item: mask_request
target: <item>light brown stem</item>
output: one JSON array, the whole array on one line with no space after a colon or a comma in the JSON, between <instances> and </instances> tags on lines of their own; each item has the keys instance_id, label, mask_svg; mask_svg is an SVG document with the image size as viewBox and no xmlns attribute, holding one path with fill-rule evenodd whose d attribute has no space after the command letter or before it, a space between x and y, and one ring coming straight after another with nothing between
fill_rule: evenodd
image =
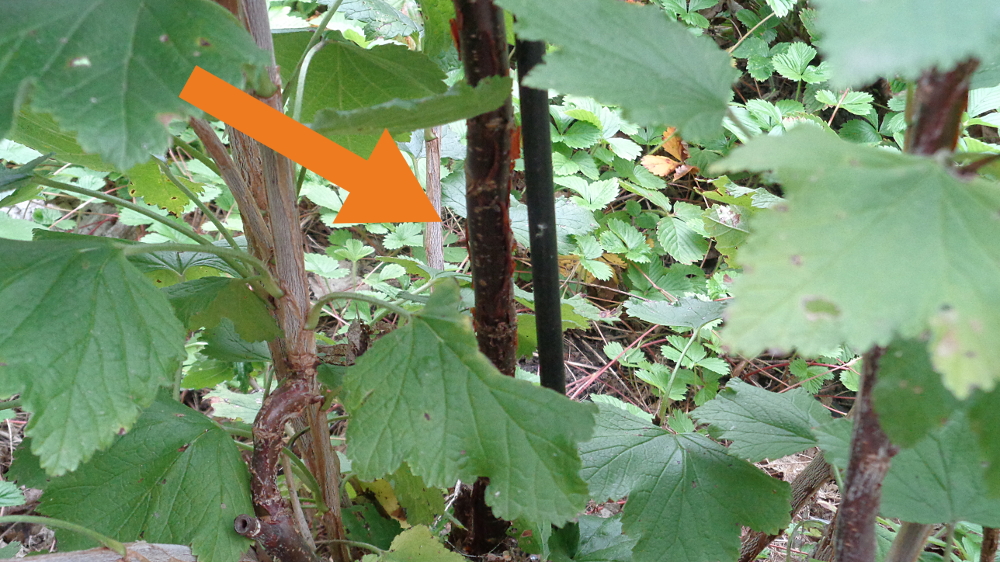
<instances>
[{"instance_id":1,"label":"light brown stem","mask_svg":"<svg viewBox=\"0 0 1000 562\"><path fill-rule=\"evenodd\" d=\"M270 231L257 204L243 176L211 126L201 118L190 118L190 125L219 169L223 180L229 188L238 206L250 247L258 249L258 257L266 263L270 261L273 251L273 242Z\"/></svg>"},{"instance_id":2,"label":"light brown stem","mask_svg":"<svg viewBox=\"0 0 1000 562\"><path fill-rule=\"evenodd\" d=\"M310 308L307 279L304 268L304 244L300 226L293 177L293 164L285 157L241 134L234 132L230 136L235 159L243 172L243 178L253 201L262 212L273 241L272 268L285 294L275 302L275 316L285 336L269 343L279 387L269 398L254 424L255 449L252 468L255 504L265 517L259 520L246 519L237 522L248 533L257 532L257 537L272 556L285 562L287 557L309 556L315 560L316 555L298 532L291 512L279 497L273 497L277 465L284 422L291 421L296 431L312 426L313 439L302 441L302 456L321 487L328 510L322 520L328 539L345 539L340 509L340 480L339 467L328 436L326 418L314 398L317 394L316 372L317 358L314 332L305 329L306 317ZM270 75L275 84L280 84L278 69L273 63L273 45L265 0L240 0L240 14L257 44L272 56ZM331 553L335 562L350 561L349 549L341 543L332 543ZM257 98L279 111L284 110L280 91L269 98ZM294 396L276 401L275 397Z\"/></svg>"},{"instance_id":3,"label":"light brown stem","mask_svg":"<svg viewBox=\"0 0 1000 562\"><path fill-rule=\"evenodd\" d=\"M430 129L430 137L426 139L425 145L426 183L426 191L429 199L436 212L441 216L441 164L440 145L441 127L437 126ZM443 249L442 222L430 222L425 224L424 239L424 244L427 260L427 265L440 270L444 270Z\"/></svg>"},{"instance_id":4,"label":"light brown stem","mask_svg":"<svg viewBox=\"0 0 1000 562\"><path fill-rule=\"evenodd\" d=\"M903 522L892 543L884 562L915 562L923 552L926 541L933 529L933 526L908 522Z\"/></svg>"}]
</instances>

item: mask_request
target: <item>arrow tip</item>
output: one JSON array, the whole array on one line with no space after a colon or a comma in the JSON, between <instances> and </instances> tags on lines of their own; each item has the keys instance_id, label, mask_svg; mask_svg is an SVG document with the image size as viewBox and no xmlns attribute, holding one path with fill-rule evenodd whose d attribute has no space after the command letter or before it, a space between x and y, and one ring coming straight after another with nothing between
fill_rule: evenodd
<instances>
[{"instance_id":1,"label":"arrow tip","mask_svg":"<svg viewBox=\"0 0 1000 562\"><path fill-rule=\"evenodd\" d=\"M388 131L385 130L367 162L366 169L368 173L369 185L363 189L353 188L344 203L334 222L340 223L425 222L440 222L441 220Z\"/></svg>"}]
</instances>

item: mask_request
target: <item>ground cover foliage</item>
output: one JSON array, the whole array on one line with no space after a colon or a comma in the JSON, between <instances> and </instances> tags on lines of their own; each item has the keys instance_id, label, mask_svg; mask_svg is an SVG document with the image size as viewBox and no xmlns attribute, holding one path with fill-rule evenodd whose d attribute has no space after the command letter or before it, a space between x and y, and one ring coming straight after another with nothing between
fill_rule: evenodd
<instances>
[{"instance_id":1,"label":"ground cover foliage","mask_svg":"<svg viewBox=\"0 0 1000 562\"><path fill-rule=\"evenodd\" d=\"M10 444L22 439L0 490L0 507L23 506L21 486L43 490L37 513L88 527L115 540L185 543L205 562L234 562L257 540L273 557L297 539L308 547L288 560L459 560L461 515L453 504L463 485L488 477L484 498L511 537L500 548L562 562L743 560L752 536L789 534L781 554L840 560L900 560L908 526L924 526L915 557L993 560L1000 515L1000 256L997 251L1000 135L999 13L991 2L816 0L495 0L506 13L508 37L548 42L544 63L523 78L527 86L549 90L563 330L569 350L567 397L539 387L534 358L538 345L521 153L511 151L514 272L517 315L517 377L504 377L479 349L468 311L474 304L466 236L465 119L496 109L518 90L506 75L467 84L453 39L452 0L223 1L11 0L0 23L0 273L0 392ZM302 168L286 186L291 208L256 192L239 136L176 97L195 64L284 108L289 115L365 158L388 129L428 191L440 190L443 224L438 237L426 223L335 224L347 192ZM872 548L823 552L845 521L806 521L792 507L803 488L761 468L763 461L809 452L843 491L859 468L854 418L885 433L884 487L868 509ZM254 6L264 9L272 40L262 43L243 28ZM928 151L931 122L941 115L954 139ZM59 529L59 550L92 548L94 539ZM275 536L234 532L234 521L274 523ZM281 227L293 228L305 243L280 246ZM279 98L267 71L273 58L285 88ZM793 535L818 526L817 536L796 544Z\"/></svg>"}]
</instances>

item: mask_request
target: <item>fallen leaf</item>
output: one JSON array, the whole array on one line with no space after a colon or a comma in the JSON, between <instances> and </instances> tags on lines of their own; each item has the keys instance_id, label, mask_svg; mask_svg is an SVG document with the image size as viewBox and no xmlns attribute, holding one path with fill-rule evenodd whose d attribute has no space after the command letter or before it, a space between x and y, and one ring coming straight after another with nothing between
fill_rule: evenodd
<instances>
[{"instance_id":1,"label":"fallen leaf","mask_svg":"<svg viewBox=\"0 0 1000 562\"><path fill-rule=\"evenodd\" d=\"M661 145L665 151L676 159L682 162L686 160L689 156L687 145L676 132L676 128L670 127L664 131L663 136L664 141Z\"/></svg>"},{"instance_id":2,"label":"fallen leaf","mask_svg":"<svg viewBox=\"0 0 1000 562\"><path fill-rule=\"evenodd\" d=\"M681 163L665 156L650 155L642 156L641 164L652 173L661 177L666 177L674 172Z\"/></svg>"}]
</instances>

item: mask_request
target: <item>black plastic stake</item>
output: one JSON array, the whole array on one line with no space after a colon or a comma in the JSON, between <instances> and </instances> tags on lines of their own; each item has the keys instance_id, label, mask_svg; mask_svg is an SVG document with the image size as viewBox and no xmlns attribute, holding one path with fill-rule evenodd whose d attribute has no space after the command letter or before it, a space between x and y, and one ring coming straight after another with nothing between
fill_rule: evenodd
<instances>
[{"instance_id":1,"label":"black plastic stake","mask_svg":"<svg viewBox=\"0 0 1000 562\"><path fill-rule=\"evenodd\" d=\"M525 87L522 80L534 66L540 62L545 51L544 42L517 40L515 48L519 83L526 189L530 239L531 263L535 308L535 318L538 340L539 370L541 385L565 394L565 383L555 207L552 169L549 103L547 91Z\"/></svg>"}]
</instances>

